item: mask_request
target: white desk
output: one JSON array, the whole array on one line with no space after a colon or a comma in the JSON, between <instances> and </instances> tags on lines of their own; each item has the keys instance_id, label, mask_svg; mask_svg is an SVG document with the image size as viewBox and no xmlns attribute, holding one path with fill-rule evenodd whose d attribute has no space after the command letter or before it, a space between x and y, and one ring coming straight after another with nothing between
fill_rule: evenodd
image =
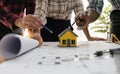
<instances>
[{"instance_id":1,"label":"white desk","mask_svg":"<svg viewBox=\"0 0 120 74\"><path fill-rule=\"evenodd\" d=\"M116 65L116 60L113 58L101 58L103 59L93 58L89 60L83 58L89 54L90 57L93 57L93 53L96 51L101 50L107 50L111 48L116 48L120 47L120 45L108 43L100 41L91 41L89 42L80 42L78 43L78 47L71 47L73 48L65 47L60 47L56 46L59 44L56 42L45 42L42 47L37 48L34 50L24 55L19 57L12 60L7 61L1 64L0 65L0 74L119 74L117 70L118 70L117 66ZM79 55L77 56L84 59L73 61L73 60L75 57L75 55ZM56 65L55 63L56 61Z\"/></svg>"}]
</instances>

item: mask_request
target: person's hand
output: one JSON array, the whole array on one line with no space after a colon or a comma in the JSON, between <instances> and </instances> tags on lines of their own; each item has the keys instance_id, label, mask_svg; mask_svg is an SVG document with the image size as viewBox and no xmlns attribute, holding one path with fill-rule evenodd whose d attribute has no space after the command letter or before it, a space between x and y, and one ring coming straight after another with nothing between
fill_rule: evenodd
<instances>
[{"instance_id":1,"label":"person's hand","mask_svg":"<svg viewBox=\"0 0 120 74\"><path fill-rule=\"evenodd\" d=\"M41 46L43 44L43 40L40 34L36 33L34 34L30 37L39 41L39 46Z\"/></svg>"},{"instance_id":2,"label":"person's hand","mask_svg":"<svg viewBox=\"0 0 120 74\"><path fill-rule=\"evenodd\" d=\"M39 41L39 45L40 47L43 43L43 40L41 36L40 29L33 29L35 30L31 30L31 33L30 38L31 38L35 39ZM29 28L29 30L30 30L30 29Z\"/></svg>"},{"instance_id":3,"label":"person's hand","mask_svg":"<svg viewBox=\"0 0 120 74\"><path fill-rule=\"evenodd\" d=\"M5 60L0 54L0 63L4 62Z\"/></svg>"},{"instance_id":4,"label":"person's hand","mask_svg":"<svg viewBox=\"0 0 120 74\"><path fill-rule=\"evenodd\" d=\"M89 36L88 41L106 41L106 39L97 37L90 37Z\"/></svg>"},{"instance_id":5,"label":"person's hand","mask_svg":"<svg viewBox=\"0 0 120 74\"><path fill-rule=\"evenodd\" d=\"M28 15L21 18L19 18L15 21L15 25L21 28L22 29L28 28L31 29L37 29L35 28L41 29L42 27L42 21L38 18L30 14L28 14Z\"/></svg>"},{"instance_id":6,"label":"person's hand","mask_svg":"<svg viewBox=\"0 0 120 74\"><path fill-rule=\"evenodd\" d=\"M76 14L75 20L78 27L78 29L83 29L88 26L89 22L89 18L87 14L85 12L77 15Z\"/></svg>"}]
</instances>

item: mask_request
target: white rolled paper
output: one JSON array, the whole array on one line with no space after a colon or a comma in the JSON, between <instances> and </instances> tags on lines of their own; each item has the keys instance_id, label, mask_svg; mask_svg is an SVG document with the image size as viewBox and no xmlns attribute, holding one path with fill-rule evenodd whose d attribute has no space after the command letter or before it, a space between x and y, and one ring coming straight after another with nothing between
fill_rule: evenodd
<instances>
[{"instance_id":1,"label":"white rolled paper","mask_svg":"<svg viewBox=\"0 0 120 74\"><path fill-rule=\"evenodd\" d=\"M10 59L18 56L22 54L35 48L39 46L39 42L37 40L30 38L25 37L15 34L11 34L13 33L9 34L8 34L3 37L0 42L0 52L2 56L6 59Z\"/></svg>"}]
</instances>

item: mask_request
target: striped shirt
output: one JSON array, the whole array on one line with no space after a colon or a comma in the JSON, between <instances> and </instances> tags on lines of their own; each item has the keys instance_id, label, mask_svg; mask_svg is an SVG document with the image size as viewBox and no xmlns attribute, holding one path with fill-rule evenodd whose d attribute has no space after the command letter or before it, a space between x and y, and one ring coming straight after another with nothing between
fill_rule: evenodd
<instances>
[{"instance_id":1,"label":"striped shirt","mask_svg":"<svg viewBox=\"0 0 120 74\"><path fill-rule=\"evenodd\" d=\"M91 9L92 9L98 12L99 13L101 13L103 6L104 5L103 0L88 0L89 2L88 10ZM112 4L113 10L120 10L120 0L107 0Z\"/></svg>"},{"instance_id":2,"label":"striped shirt","mask_svg":"<svg viewBox=\"0 0 120 74\"><path fill-rule=\"evenodd\" d=\"M95 12L101 13L102 12L103 4L104 6L103 0L88 0L89 4L90 5L86 8L89 10L92 10L90 9L97 11Z\"/></svg>"},{"instance_id":3,"label":"striped shirt","mask_svg":"<svg viewBox=\"0 0 120 74\"><path fill-rule=\"evenodd\" d=\"M36 5L35 16L36 16L42 19L44 25L45 23L46 25L46 17L51 17L49 18L57 19L70 20L72 11L73 9L75 13L76 14L84 12L84 10L82 0L36 0Z\"/></svg>"},{"instance_id":4,"label":"striped shirt","mask_svg":"<svg viewBox=\"0 0 120 74\"><path fill-rule=\"evenodd\" d=\"M108 0L112 5L113 9L116 10L120 10L120 0Z\"/></svg>"}]
</instances>

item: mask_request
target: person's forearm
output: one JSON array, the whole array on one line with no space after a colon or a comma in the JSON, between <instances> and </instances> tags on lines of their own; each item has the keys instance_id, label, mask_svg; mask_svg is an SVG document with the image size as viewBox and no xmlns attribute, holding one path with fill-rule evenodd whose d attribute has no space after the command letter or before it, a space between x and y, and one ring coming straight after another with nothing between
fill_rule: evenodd
<instances>
[{"instance_id":1,"label":"person's forearm","mask_svg":"<svg viewBox=\"0 0 120 74\"><path fill-rule=\"evenodd\" d=\"M87 39L89 40L90 36L89 32L87 27L83 29L83 31Z\"/></svg>"},{"instance_id":2,"label":"person's forearm","mask_svg":"<svg viewBox=\"0 0 120 74\"><path fill-rule=\"evenodd\" d=\"M88 0L89 5L88 6L87 8L88 14L90 18L90 23L93 22L98 18L102 11L104 4L104 0Z\"/></svg>"},{"instance_id":3,"label":"person's forearm","mask_svg":"<svg viewBox=\"0 0 120 74\"><path fill-rule=\"evenodd\" d=\"M15 14L11 12L4 6L0 6L0 14L1 18L0 19L5 20L3 21L2 21L4 25L5 25L10 28L12 28L12 24L13 25L15 20L20 17Z\"/></svg>"}]
</instances>

